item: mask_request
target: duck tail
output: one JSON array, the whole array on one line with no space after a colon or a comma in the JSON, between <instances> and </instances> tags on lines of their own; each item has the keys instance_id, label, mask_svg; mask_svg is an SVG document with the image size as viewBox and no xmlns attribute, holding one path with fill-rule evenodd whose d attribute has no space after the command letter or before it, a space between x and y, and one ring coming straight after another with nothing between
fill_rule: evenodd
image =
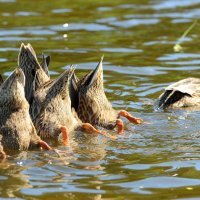
<instances>
[{"instance_id":1,"label":"duck tail","mask_svg":"<svg viewBox=\"0 0 200 200\"><path fill-rule=\"evenodd\" d=\"M180 92L181 91L173 90L167 90L160 96L158 104L159 109L165 109L170 106L179 101L184 97L186 96L190 96L189 94Z\"/></svg>"},{"instance_id":2,"label":"duck tail","mask_svg":"<svg viewBox=\"0 0 200 200\"><path fill-rule=\"evenodd\" d=\"M40 64L42 68L46 74L47 75L49 76L49 72L48 68L50 63L51 58L48 54L46 57L43 53L42 55L42 62Z\"/></svg>"},{"instance_id":3,"label":"duck tail","mask_svg":"<svg viewBox=\"0 0 200 200\"><path fill-rule=\"evenodd\" d=\"M77 112L79 101L79 80L76 75L75 72L75 67L73 66L70 67L71 71L71 76L69 84L69 93L71 101L71 107L75 109Z\"/></svg>"}]
</instances>

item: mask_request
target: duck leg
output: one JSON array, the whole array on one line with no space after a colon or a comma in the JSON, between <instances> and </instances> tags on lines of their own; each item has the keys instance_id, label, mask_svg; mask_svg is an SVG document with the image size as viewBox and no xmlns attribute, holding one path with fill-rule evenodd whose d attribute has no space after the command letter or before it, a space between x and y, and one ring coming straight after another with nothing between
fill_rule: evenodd
<instances>
[{"instance_id":1,"label":"duck leg","mask_svg":"<svg viewBox=\"0 0 200 200\"><path fill-rule=\"evenodd\" d=\"M123 134L124 129L124 125L122 120L121 119L117 119L116 122L116 124L118 128L117 133L119 134Z\"/></svg>"},{"instance_id":2,"label":"duck leg","mask_svg":"<svg viewBox=\"0 0 200 200\"><path fill-rule=\"evenodd\" d=\"M69 146L69 132L67 128L68 127L62 126L61 125L60 130L61 131L63 138L63 145L65 146Z\"/></svg>"},{"instance_id":3,"label":"duck leg","mask_svg":"<svg viewBox=\"0 0 200 200\"><path fill-rule=\"evenodd\" d=\"M38 143L42 149L48 150L52 150L52 149L45 141L41 140L38 142Z\"/></svg>"},{"instance_id":4,"label":"duck leg","mask_svg":"<svg viewBox=\"0 0 200 200\"><path fill-rule=\"evenodd\" d=\"M124 110L120 110L122 111L119 111L118 116L120 117L121 116L125 117L131 122L136 124L140 124L144 122L143 121L141 118L136 118L131 115L131 114Z\"/></svg>"},{"instance_id":5,"label":"duck leg","mask_svg":"<svg viewBox=\"0 0 200 200\"><path fill-rule=\"evenodd\" d=\"M58 126L59 129L62 134L63 141L63 145L66 146L70 145L69 144L69 134L68 129L64 126ZM52 149L47 143L40 139L39 142L40 147L42 147L44 149L48 150ZM44 133L42 134L40 135L49 135Z\"/></svg>"},{"instance_id":6,"label":"duck leg","mask_svg":"<svg viewBox=\"0 0 200 200\"><path fill-rule=\"evenodd\" d=\"M84 123L83 122L82 127L87 133L92 134L94 133L102 135L111 139L116 139L117 137L111 135L105 132L103 132L99 130L94 127L89 123Z\"/></svg>"}]
</instances>

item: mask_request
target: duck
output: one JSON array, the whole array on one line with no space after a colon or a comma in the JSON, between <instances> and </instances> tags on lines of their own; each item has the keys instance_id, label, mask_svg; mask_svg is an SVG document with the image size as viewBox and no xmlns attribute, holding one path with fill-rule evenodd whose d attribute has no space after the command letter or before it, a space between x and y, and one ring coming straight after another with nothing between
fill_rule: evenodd
<instances>
[{"instance_id":1,"label":"duck","mask_svg":"<svg viewBox=\"0 0 200 200\"><path fill-rule=\"evenodd\" d=\"M25 76L21 68L16 68L10 76L6 80L1 82L0 89L0 117L1 115L0 122L0 157L4 160L7 156L6 151L15 150L21 151L40 147L47 150L51 150L52 148L38 136L35 128L31 119L29 112L29 104L26 99L24 90L25 86Z\"/></svg>"},{"instance_id":2,"label":"duck","mask_svg":"<svg viewBox=\"0 0 200 200\"><path fill-rule=\"evenodd\" d=\"M125 110L115 110L112 105L107 98L104 90L103 79L103 56L100 61L94 70L85 75L82 79L78 80L74 74L71 86L74 87L74 91L76 91L76 97L78 94L78 99L75 104L75 108L77 112L78 117L84 122L88 122L94 126L99 126L111 130L117 126L117 133L122 134L124 130L124 126L123 122L120 118L120 116L126 117L131 123L140 124L144 121L140 118L133 117L130 113Z\"/></svg>"},{"instance_id":3,"label":"duck","mask_svg":"<svg viewBox=\"0 0 200 200\"><path fill-rule=\"evenodd\" d=\"M40 62L39 64L38 60L31 59L29 56L33 56L32 55L36 57L36 54L31 44L29 42L26 46L23 42L20 47L20 49L18 57L18 66L22 69L24 73L26 78L25 87L25 96L27 100L29 103L30 104L32 103L33 89L33 81L35 77L36 69L41 67L46 74L48 78L49 77L48 68L50 61L50 56L46 56L46 58L43 53L42 58L41 64ZM29 53L30 52L32 53Z\"/></svg>"},{"instance_id":4,"label":"duck","mask_svg":"<svg viewBox=\"0 0 200 200\"><path fill-rule=\"evenodd\" d=\"M30 114L37 131L40 137L45 140L49 139L57 141L60 134L62 132L63 140L63 144L68 147L69 143L69 136L70 132L74 130L76 131L80 130L89 133L94 133L103 135L112 139L115 139L115 137L108 134L97 129L88 123L83 123L78 117L74 109L71 108L71 101L70 94L72 94L70 85L71 79L74 73L74 69L73 67L66 71L62 73L59 77L55 79L51 79L40 65L34 52L33 48L31 46L31 52L28 47L26 54L28 58L32 60L31 63L37 63L37 67L35 69L35 76L32 85L33 92L32 95L32 102L30 108Z\"/></svg>"},{"instance_id":5,"label":"duck","mask_svg":"<svg viewBox=\"0 0 200 200\"><path fill-rule=\"evenodd\" d=\"M32 119L37 131L39 135L40 136L45 139L49 137L44 137L44 134L41 133L41 129L40 129L42 125L38 126L37 120L35 119L39 119L35 116L39 116L40 110L41 109L39 105L36 105L39 103L37 97L41 94L46 94L43 91L43 88L45 92L46 87L42 87L44 83L50 84L54 81L50 79L49 72L48 68L50 60L50 57L43 57L42 63L40 64L37 58L35 51L30 43L29 42L26 46L22 43L20 48L20 52L18 57L18 61L19 65L25 73L26 77L27 75L27 80L26 85L29 90L27 90L27 97L29 101L30 106L30 110L29 110L31 118ZM65 127L60 127L60 129L63 136L63 142L64 146L68 146L68 134L66 131ZM53 130L51 130L50 134L52 137L56 135L56 133L52 134ZM59 133L56 137L56 139L59 135ZM45 135L49 136L49 134ZM55 127L58 128L58 126Z\"/></svg>"},{"instance_id":6,"label":"duck","mask_svg":"<svg viewBox=\"0 0 200 200\"><path fill-rule=\"evenodd\" d=\"M165 90L160 96L158 100L158 107L161 109L167 109L167 108L171 109L178 108L182 108L200 106L200 79L198 78L186 78L172 84L165 88Z\"/></svg>"},{"instance_id":7,"label":"duck","mask_svg":"<svg viewBox=\"0 0 200 200\"><path fill-rule=\"evenodd\" d=\"M42 139L46 139L50 138L51 139L58 139L61 132L63 136L63 144L68 147L69 139L69 131L71 126L76 126L77 121L73 119L75 118L67 117L72 113L68 113L71 109L70 105L68 101L66 101L68 94L66 90L68 82L70 75L71 71L66 71L60 75L57 79L48 81L44 83L41 79L42 75L36 69L36 74L34 82L34 91L33 102L31 108L31 114L35 127Z\"/></svg>"},{"instance_id":8,"label":"duck","mask_svg":"<svg viewBox=\"0 0 200 200\"><path fill-rule=\"evenodd\" d=\"M38 131L40 137L44 139L47 138L55 139L58 138L59 134L62 133L65 144L67 147L69 144L69 134L73 131L84 131L91 134L94 133L103 135L112 139L116 139L111 135L96 129L91 124L87 123L83 123L78 117L75 110L71 109L71 101L69 93L69 82L74 70L72 67L71 69L64 71L57 79L49 81L43 84L39 81L40 79L36 69L35 88L33 102L31 110L32 112L32 118L37 131Z\"/></svg>"}]
</instances>

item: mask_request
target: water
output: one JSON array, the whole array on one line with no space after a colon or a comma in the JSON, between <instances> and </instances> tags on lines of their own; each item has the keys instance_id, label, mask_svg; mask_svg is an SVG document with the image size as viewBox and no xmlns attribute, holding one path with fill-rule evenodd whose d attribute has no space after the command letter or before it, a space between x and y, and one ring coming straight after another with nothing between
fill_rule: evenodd
<instances>
[{"instance_id":1,"label":"water","mask_svg":"<svg viewBox=\"0 0 200 200\"><path fill-rule=\"evenodd\" d=\"M21 42L32 44L38 54L44 53L51 55L52 60L50 66L51 76L55 77L71 64L77 64L77 75L81 76L95 67L101 56L104 55L104 70L105 88L108 98L116 109L126 109L137 117L141 117L150 124L134 126L125 121L126 125L125 133L115 142L102 137L93 137L82 134L71 138L71 148L60 146L56 147L62 152L60 157L52 151L32 151L11 155L6 162L0 164L0 195L1 199L90 199L188 199L192 200L200 198L200 135L199 111L184 110L162 111L155 110L154 104L164 87L175 81L188 77L199 77L199 34L200 28L198 23L184 40L182 45L184 49L182 53L174 53L173 47L177 40L182 34L194 21L200 17L200 0L126 0L104 1L92 0L71 2L62 0L58 1L50 1L0 0L0 72L6 77L17 65L17 58Z\"/></svg>"}]
</instances>

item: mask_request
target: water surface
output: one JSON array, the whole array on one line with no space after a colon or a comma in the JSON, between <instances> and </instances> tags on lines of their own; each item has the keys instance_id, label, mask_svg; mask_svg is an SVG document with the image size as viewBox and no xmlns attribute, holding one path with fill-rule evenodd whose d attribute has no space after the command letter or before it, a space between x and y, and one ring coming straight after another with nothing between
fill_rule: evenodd
<instances>
[{"instance_id":1,"label":"water surface","mask_svg":"<svg viewBox=\"0 0 200 200\"><path fill-rule=\"evenodd\" d=\"M80 77L96 66L102 55L104 55L104 83L107 96L116 109L126 109L134 115L141 118L150 123L138 126L130 124L125 119L126 127L125 133L114 142L100 136L93 137L82 134L72 138L70 149L61 146L56 147L63 152L61 158L53 152L33 151L11 155L6 162L0 164L0 198L5 199L53 199L57 198L82 199L200 199L200 125L199 121L200 112L188 110L160 111L155 109L154 104L156 100L166 86L178 80L188 77L199 77L200 52L199 47L199 36L200 28L198 23L183 41L183 53L174 53L173 47L177 40L182 34L194 21L200 17L200 0L126 0L104 1L92 0L71 2L62 0L58 1L51 1L0 0L0 72L6 77L17 65L17 58L21 42L32 44L38 55L43 53L51 55L50 73L52 77L55 77L70 65L75 63L77 74ZM115 134L116 130L110 133Z\"/></svg>"}]
</instances>

